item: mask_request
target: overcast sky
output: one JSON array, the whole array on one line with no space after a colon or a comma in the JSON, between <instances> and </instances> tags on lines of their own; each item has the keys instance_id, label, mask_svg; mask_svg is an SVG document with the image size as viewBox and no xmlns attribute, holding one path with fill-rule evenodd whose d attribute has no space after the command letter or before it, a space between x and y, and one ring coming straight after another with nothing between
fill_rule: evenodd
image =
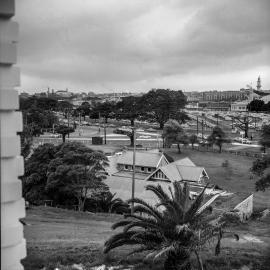
<instances>
[{"instance_id":1,"label":"overcast sky","mask_svg":"<svg viewBox=\"0 0 270 270\"><path fill-rule=\"evenodd\" d=\"M21 69L21 91L46 90L48 86L55 89L69 89L73 91L91 91L102 92L125 91L139 92L157 88L181 89L186 91L199 90L237 90L251 83L255 86L257 78L261 74L263 89L270 89L270 0L119 0L17 0L16 15L14 19L20 23L19 65Z\"/></svg>"}]
</instances>

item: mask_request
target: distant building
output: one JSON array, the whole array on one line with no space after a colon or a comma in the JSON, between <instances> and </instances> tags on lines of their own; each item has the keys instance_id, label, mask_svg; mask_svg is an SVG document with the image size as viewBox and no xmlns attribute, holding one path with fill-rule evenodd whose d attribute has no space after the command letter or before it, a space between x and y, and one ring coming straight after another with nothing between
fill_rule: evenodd
<instances>
[{"instance_id":1,"label":"distant building","mask_svg":"<svg viewBox=\"0 0 270 270\"><path fill-rule=\"evenodd\" d=\"M260 91L261 89L261 79L259 75L257 82L257 90Z\"/></svg>"},{"instance_id":2,"label":"distant building","mask_svg":"<svg viewBox=\"0 0 270 270\"><path fill-rule=\"evenodd\" d=\"M81 106L83 102L87 102L85 100L81 99L73 99L69 101L71 102L70 103L74 106L77 107Z\"/></svg>"},{"instance_id":3,"label":"distant building","mask_svg":"<svg viewBox=\"0 0 270 270\"><path fill-rule=\"evenodd\" d=\"M241 101L247 99L248 92L244 90L237 91L229 90L225 91L221 91L213 90L215 91L211 91L203 92L203 101L214 101L218 102L221 101L235 101L239 100Z\"/></svg>"},{"instance_id":4,"label":"distant building","mask_svg":"<svg viewBox=\"0 0 270 270\"><path fill-rule=\"evenodd\" d=\"M185 109L190 110L199 110L200 109L199 104L198 102L192 102L188 103L185 107Z\"/></svg>"},{"instance_id":5,"label":"distant building","mask_svg":"<svg viewBox=\"0 0 270 270\"><path fill-rule=\"evenodd\" d=\"M64 90L58 90L54 92L54 94L63 98L69 98L73 96L73 93L72 92L68 92L68 89Z\"/></svg>"},{"instance_id":6,"label":"distant building","mask_svg":"<svg viewBox=\"0 0 270 270\"><path fill-rule=\"evenodd\" d=\"M198 103L198 102L203 100L203 92L193 91L191 92L183 92L183 93L187 98L187 102L190 103Z\"/></svg>"},{"instance_id":7,"label":"distant building","mask_svg":"<svg viewBox=\"0 0 270 270\"><path fill-rule=\"evenodd\" d=\"M263 102L264 100L264 102L266 105L269 101L270 103L270 94L263 96L260 98Z\"/></svg>"},{"instance_id":8,"label":"distant building","mask_svg":"<svg viewBox=\"0 0 270 270\"><path fill-rule=\"evenodd\" d=\"M29 98L30 96L31 95L25 92L21 92L23 93L20 93L19 97L22 98Z\"/></svg>"},{"instance_id":9,"label":"distant building","mask_svg":"<svg viewBox=\"0 0 270 270\"><path fill-rule=\"evenodd\" d=\"M239 102L236 102L231 104L231 111L238 112L243 112L248 111L247 107L249 103L249 101L243 101Z\"/></svg>"},{"instance_id":10,"label":"distant building","mask_svg":"<svg viewBox=\"0 0 270 270\"><path fill-rule=\"evenodd\" d=\"M215 111L229 111L230 109L230 102L223 102L225 101L217 102L207 102L203 101L205 102L200 102L199 105L200 107L206 109L204 110Z\"/></svg>"},{"instance_id":11,"label":"distant building","mask_svg":"<svg viewBox=\"0 0 270 270\"><path fill-rule=\"evenodd\" d=\"M190 103L212 102L229 102L240 101L248 99L249 94L249 90L247 89L241 89L238 91L233 90L219 91L215 90L209 91L204 91L200 92L196 91L188 92L184 92L184 94L187 98L187 102Z\"/></svg>"}]
</instances>

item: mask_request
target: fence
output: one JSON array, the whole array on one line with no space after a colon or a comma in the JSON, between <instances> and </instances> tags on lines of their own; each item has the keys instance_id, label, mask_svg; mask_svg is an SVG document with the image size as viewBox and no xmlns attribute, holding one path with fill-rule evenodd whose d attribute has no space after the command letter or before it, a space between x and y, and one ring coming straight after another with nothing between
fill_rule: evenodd
<instances>
[{"instance_id":1,"label":"fence","mask_svg":"<svg viewBox=\"0 0 270 270\"><path fill-rule=\"evenodd\" d=\"M264 156L264 153L257 153L246 151L236 151L232 150L222 149L221 152L223 153L225 153L240 156L244 156L254 158L260 158ZM201 152L206 152L219 153L220 151L217 149L211 147L201 146L194 146L193 149Z\"/></svg>"}]
</instances>

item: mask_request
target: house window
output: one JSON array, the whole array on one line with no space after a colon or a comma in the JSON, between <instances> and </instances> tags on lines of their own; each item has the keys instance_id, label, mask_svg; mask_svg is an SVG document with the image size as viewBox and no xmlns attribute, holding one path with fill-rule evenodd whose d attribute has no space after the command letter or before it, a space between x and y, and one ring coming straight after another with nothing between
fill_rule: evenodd
<instances>
[{"instance_id":1,"label":"house window","mask_svg":"<svg viewBox=\"0 0 270 270\"><path fill-rule=\"evenodd\" d=\"M125 165L124 168L126 170L128 170L128 165Z\"/></svg>"},{"instance_id":2,"label":"house window","mask_svg":"<svg viewBox=\"0 0 270 270\"><path fill-rule=\"evenodd\" d=\"M143 167L141 167L141 171L144 172L145 170L145 168Z\"/></svg>"},{"instance_id":3,"label":"house window","mask_svg":"<svg viewBox=\"0 0 270 270\"><path fill-rule=\"evenodd\" d=\"M148 167L147 171L148 169L148 172L151 172L151 168Z\"/></svg>"}]
</instances>

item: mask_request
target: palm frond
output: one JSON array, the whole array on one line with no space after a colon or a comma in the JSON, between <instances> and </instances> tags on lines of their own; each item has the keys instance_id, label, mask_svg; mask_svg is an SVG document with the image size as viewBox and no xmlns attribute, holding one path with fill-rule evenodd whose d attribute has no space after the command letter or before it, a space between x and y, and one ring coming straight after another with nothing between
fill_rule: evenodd
<instances>
[{"instance_id":1,"label":"palm frond","mask_svg":"<svg viewBox=\"0 0 270 270\"><path fill-rule=\"evenodd\" d=\"M164 246L161 250L157 251L154 257L154 261L158 259L163 256L167 255L170 252L175 251L175 247L173 242L170 246L165 247Z\"/></svg>"},{"instance_id":2,"label":"palm frond","mask_svg":"<svg viewBox=\"0 0 270 270\"><path fill-rule=\"evenodd\" d=\"M105 253L109 252L110 250L123 245L132 244L137 244L136 240L131 238L135 234L137 233L134 231L128 231L130 232L120 233L116 234L110 237L105 243L105 247L103 251Z\"/></svg>"},{"instance_id":3,"label":"palm frond","mask_svg":"<svg viewBox=\"0 0 270 270\"><path fill-rule=\"evenodd\" d=\"M163 189L160 185L155 186L153 185L147 185L146 188L147 191L151 191L157 196L160 201L160 202L165 201L169 201L172 199L169 196Z\"/></svg>"},{"instance_id":4,"label":"palm frond","mask_svg":"<svg viewBox=\"0 0 270 270\"><path fill-rule=\"evenodd\" d=\"M189 199L190 193L189 185L185 182L183 188L183 197L180 199L182 207L183 207L183 210L184 208L185 210L188 205L190 198Z\"/></svg>"},{"instance_id":5,"label":"palm frond","mask_svg":"<svg viewBox=\"0 0 270 270\"><path fill-rule=\"evenodd\" d=\"M189 222L192 223L196 216L196 213L200 207L203 201L204 197L204 193L207 186L206 185L202 191L191 205L185 214L184 219L185 223Z\"/></svg>"},{"instance_id":6,"label":"palm frond","mask_svg":"<svg viewBox=\"0 0 270 270\"><path fill-rule=\"evenodd\" d=\"M114 230L117 229L117 228L125 226L129 224L131 224L129 223L133 221L130 220L122 220L120 221L115 223L110 227Z\"/></svg>"},{"instance_id":7,"label":"palm frond","mask_svg":"<svg viewBox=\"0 0 270 270\"><path fill-rule=\"evenodd\" d=\"M159 229L159 226L155 224L149 224L148 222L140 221L135 221L131 222L124 227L123 231L124 233L135 227L140 227L146 229L150 227L148 226L152 226L152 229Z\"/></svg>"},{"instance_id":8,"label":"palm frond","mask_svg":"<svg viewBox=\"0 0 270 270\"><path fill-rule=\"evenodd\" d=\"M150 216L154 216L156 219L161 220L163 219L161 218L163 218L161 213L154 207L147 203L141 199L137 198L133 198L135 199L131 199L126 202L128 203L132 203L130 202L136 203L142 206L144 206L144 209L148 209L147 214L150 214ZM137 205L134 208L134 212L135 210L135 209ZM137 212L139 212L138 210Z\"/></svg>"},{"instance_id":9,"label":"palm frond","mask_svg":"<svg viewBox=\"0 0 270 270\"><path fill-rule=\"evenodd\" d=\"M177 202L173 201L168 201L166 202L162 202L157 205L158 206L164 206L166 210L173 220L175 220L176 223L182 222L183 220L184 212L180 205Z\"/></svg>"}]
</instances>

